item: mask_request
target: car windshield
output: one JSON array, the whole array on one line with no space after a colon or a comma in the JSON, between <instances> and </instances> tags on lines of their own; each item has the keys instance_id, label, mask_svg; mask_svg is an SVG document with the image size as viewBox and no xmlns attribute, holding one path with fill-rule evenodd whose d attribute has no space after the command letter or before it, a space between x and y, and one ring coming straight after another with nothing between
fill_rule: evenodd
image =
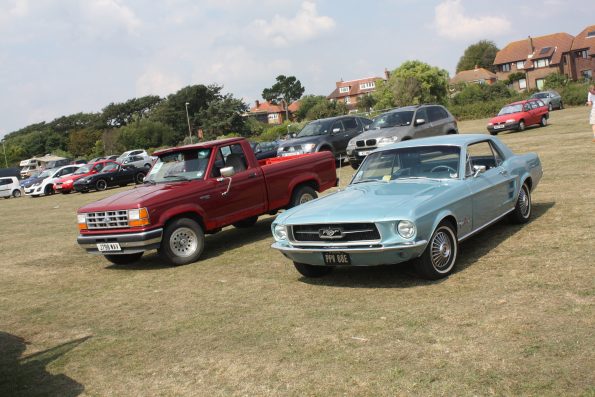
<instances>
[{"instance_id":1,"label":"car windshield","mask_svg":"<svg viewBox=\"0 0 595 397\"><path fill-rule=\"evenodd\" d=\"M398 126L404 126L411 125L414 112L412 111L400 111L396 112L392 112L386 113L380 115L375 118L370 126L370 129L377 129L388 128Z\"/></svg>"},{"instance_id":2,"label":"car windshield","mask_svg":"<svg viewBox=\"0 0 595 397\"><path fill-rule=\"evenodd\" d=\"M108 163L101 171L101 173L112 172L118 169L118 164L114 163Z\"/></svg>"},{"instance_id":3,"label":"car windshield","mask_svg":"<svg viewBox=\"0 0 595 397\"><path fill-rule=\"evenodd\" d=\"M522 104L515 104L513 105L507 105L502 108L498 114L498 116L515 113L520 112L523 110Z\"/></svg>"},{"instance_id":4,"label":"car windshield","mask_svg":"<svg viewBox=\"0 0 595 397\"><path fill-rule=\"evenodd\" d=\"M368 155L353 178L352 184L367 182L386 182L403 179L455 179L459 177L459 170L460 148L455 146L420 146L422 147L403 148L381 151Z\"/></svg>"},{"instance_id":5,"label":"car windshield","mask_svg":"<svg viewBox=\"0 0 595 397\"><path fill-rule=\"evenodd\" d=\"M536 93L531 96L531 98L547 98L549 94L547 93Z\"/></svg>"},{"instance_id":6,"label":"car windshield","mask_svg":"<svg viewBox=\"0 0 595 397\"><path fill-rule=\"evenodd\" d=\"M159 158L145 179L145 182L154 183L178 181L203 179L211 154L211 149L198 149L194 150L188 150L166 154L159 157Z\"/></svg>"},{"instance_id":7,"label":"car windshield","mask_svg":"<svg viewBox=\"0 0 595 397\"><path fill-rule=\"evenodd\" d=\"M54 170L52 169L49 169L45 170L38 175L39 178L45 178L49 176Z\"/></svg>"},{"instance_id":8,"label":"car windshield","mask_svg":"<svg viewBox=\"0 0 595 397\"><path fill-rule=\"evenodd\" d=\"M323 135L328 133L328 129L330 125L330 122L313 121L307 124L297 135L297 137L303 137L319 135Z\"/></svg>"},{"instance_id":9,"label":"car windshield","mask_svg":"<svg viewBox=\"0 0 595 397\"><path fill-rule=\"evenodd\" d=\"M76 175L85 174L89 172L91 168L90 167L89 165L85 165L81 167L73 174Z\"/></svg>"}]
</instances>

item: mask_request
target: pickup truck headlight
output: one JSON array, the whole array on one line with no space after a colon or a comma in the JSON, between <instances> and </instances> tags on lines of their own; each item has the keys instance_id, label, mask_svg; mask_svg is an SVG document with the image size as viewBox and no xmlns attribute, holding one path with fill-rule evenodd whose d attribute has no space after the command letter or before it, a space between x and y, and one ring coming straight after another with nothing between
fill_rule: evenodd
<instances>
[{"instance_id":1,"label":"pickup truck headlight","mask_svg":"<svg viewBox=\"0 0 595 397\"><path fill-rule=\"evenodd\" d=\"M283 240L287 240L287 230L285 226L283 225L276 224L274 225L273 226L273 235L275 239L275 240L279 241Z\"/></svg>"},{"instance_id":2,"label":"pickup truck headlight","mask_svg":"<svg viewBox=\"0 0 595 397\"><path fill-rule=\"evenodd\" d=\"M150 224L148 210L145 208L138 209L132 209L128 211L128 222L130 227L140 227L145 226Z\"/></svg>"},{"instance_id":3,"label":"pickup truck headlight","mask_svg":"<svg viewBox=\"0 0 595 397\"><path fill-rule=\"evenodd\" d=\"M85 230L89 227L87 227L86 218L86 214L77 214L77 221L79 230Z\"/></svg>"},{"instance_id":4,"label":"pickup truck headlight","mask_svg":"<svg viewBox=\"0 0 595 397\"><path fill-rule=\"evenodd\" d=\"M316 144L312 143L307 143L309 144L303 144L302 147L303 152L308 153L314 151Z\"/></svg>"},{"instance_id":5,"label":"pickup truck headlight","mask_svg":"<svg viewBox=\"0 0 595 397\"><path fill-rule=\"evenodd\" d=\"M379 138L377 141L377 146L379 147L391 144L397 142L398 142L399 138L398 136L394 136L392 137L387 137Z\"/></svg>"},{"instance_id":6,"label":"pickup truck headlight","mask_svg":"<svg viewBox=\"0 0 595 397\"><path fill-rule=\"evenodd\" d=\"M416 233L416 227L414 223L410 221L406 220L401 220L397 225L397 231L400 236L406 239L410 239L414 237Z\"/></svg>"}]
</instances>

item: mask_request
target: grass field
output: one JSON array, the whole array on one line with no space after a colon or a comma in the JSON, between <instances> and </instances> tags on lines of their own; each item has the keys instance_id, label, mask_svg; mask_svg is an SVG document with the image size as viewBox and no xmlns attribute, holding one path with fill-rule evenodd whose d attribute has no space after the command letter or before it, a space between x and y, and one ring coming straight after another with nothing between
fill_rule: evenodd
<instances>
[{"instance_id":1,"label":"grass field","mask_svg":"<svg viewBox=\"0 0 595 397\"><path fill-rule=\"evenodd\" d=\"M110 396L187 395L231 396L441 395L456 396L474 395L595 396L595 162L595 143L591 141L587 107L552 112L549 127L499 135L516 152L536 151L542 159L545 175L533 195L534 217L528 225L518 226L501 222L462 244L456 272L447 279L432 283L416 277L407 265L370 268L340 269L319 280L302 279L288 260L269 248L271 217L262 219L249 231L230 228L209 237L203 259L195 264L174 268L163 265L155 254L147 254L141 263L114 267L101 257L88 255L76 245L75 211L79 206L118 191L0 200L0 395ZM459 123L461 132L485 131L486 119ZM353 172L349 166L341 168L343 184Z\"/></svg>"}]
</instances>

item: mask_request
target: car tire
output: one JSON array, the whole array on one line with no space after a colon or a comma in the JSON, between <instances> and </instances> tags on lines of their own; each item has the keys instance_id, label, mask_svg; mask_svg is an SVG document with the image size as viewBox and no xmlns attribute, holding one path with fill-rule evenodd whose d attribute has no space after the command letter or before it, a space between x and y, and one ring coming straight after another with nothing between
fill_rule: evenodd
<instances>
[{"instance_id":1,"label":"car tire","mask_svg":"<svg viewBox=\"0 0 595 397\"><path fill-rule=\"evenodd\" d=\"M143 254L143 252L138 252L140 253L125 254L115 255L104 255L107 260L114 264L119 265L124 265L133 263L139 261Z\"/></svg>"},{"instance_id":2,"label":"car tire","mask_svg":"<svg viewBox=\"0 0 595 397\"><path fill-rule=\"evenodd\" d=\"M233 226L237 228L248 228L254 226L258 220L258 216L252 216L254 217L247 218L242 220L235 223L233 223Z\"/></svg>"},{"instance_id":3,"label":"car tire","mask_svg":"<svg viewBox=\"0 0 595 397\"><path fill-rule=\"evenodd\" d=\"M334 268L331 266L318 266L301 263L293 262L296 269L299 273L305 277L312 278L321 277L328 274L332 272Z\"/></svg>"},{"instance_id":4,"label":"car tire","mask_svg":"<svg viewBox=\"0 0 595 397\"><path fill-rule=\"evenodd\" d=\"M547 118L544 114L541 119L540 124L541 127L546 127L548 123Z\"/></svg>"},{"instance_id":5,"label":"car tire","mask_svg":"<svg viewBox=\"0 0 595 397\"><path fill-rule=\"evenodd\" d=\"M559 110L560 110L564 109L564 105L562 101L561 100L559 106Z\"/></svg>"},{"instance_id":6,"label":"car tire","mask_svg":"<svg viewBox=\"0 0 595 397\"><path fill-rule=\"evenodd\" d=\"M553 111L553 104L552 106L551 101L548 105L548 111L551 111L549 112Z\"/></svg>"},{"instance_id":7,"label":"car tire","mask_svg":"<svg viewBox=\"0 0 595 397\"><path fill-rule=\"evenodd\" d=\"M21 197L22 194L20 190L16 189L12 192L12 197L16 198ZM7 196L6 198L8 198Z\"/></svg>"},{"instance_id":8,"label":"car tire","mask_svg":"<svg viewBox=\"0 0 595 397\"><path fill-rule=\"evenodd\" d=\"M151 165L147 163L145 165L144 163L144 168L148 169L151 168Z\"/></svg>"},{"instance_id":9,"label":"car tire","mask_svg":"<svg viewBox=\"0 0 595 397\"><path fill-rule=\"evenodd\" d=\"M47 185L44 190L44 194L47 195L53 195L54 193L53 187L51 185Z\"/></svg>"},{"instance_id":10,"label":"car tire","mask_svg":"<svg viewBox=\"0 0 595 397\"><path fill-rule=\"evenodd\" d=\"M422 277L431 280L437 280L448 276L453 270L458 254L458 243L455 230L451 222L441 222L433 233L422 255L415 261L415 269Z\"/></svg>"},{"instance_id":11,"label":"car tire","mask_svg":"<svg viewBox=\"0 0 595 397\"><path fill-rule=\"evenodd\" d=\"M517 130L520 131L524 131L526 127L524 120L521 120L519 123Z\"/></svg>"},{"instance_id":12,"label":"car tire","mask_svg":"<svg viewBox=\"0 0 595 397\"><path fill-rule=\"evenodd\" d=\"M527 184L523 184L520 190L515 206L514 210L510 214L509 218L513 223L522 224L527 223L530 219L532 211L531 193L529 188Z\"/></svg>"},{"instance_id":13,"label":"car tire","mask_svg":"<svg viewBox=\"0 0 595 397\"><path fill-rule=\"evenodd\" d=\"M294 190L290 203L289 208L292 208L299 205L304 203L315 199L318 197L316 191L311 187L307 185L301 185Z\"/></svg>"},{"instance_id":14,"label":"car tire","mask_svg":"<svg viewBox=\"0 0 595 397\"><path fill-rule=\"evenodd\" d=\"M135 182L136 184L140 184L143 183L145 176L145 174L141 172L140 172L135 175Z\"/></svg>"},{"instance_id":15,"label":"car tire","mask_svg":"<svg viewBox=\"0 0 595 397\"><path fill-rule=\"evenodd\" d=\"M166 262L171 265L176 266L188 264L196 261L201 255L203 251L205 243L205 238L204 233L200 225L192 219L188 218L178 218L171 222L166 226L159 250L159 253Z\"/></svg>"},{"instance_id":16,"label":"car tire","mask_svg":"<svg viewBox=\"0 0 595 397\"><path fill-rule=\"evenodd\" d=\"M95 187L97 191L103 191L107 189L107 184L106 180L102 179L100 179L96 182Z\"/></svg>"},{"instance_id":17,"label":"car tire","mask_svg":"<svg viewBox=\"0 0 595 397\"><path fill-rule=\"evenodd\" d=\"M496 135L498 134L498 131L490 131L490 134L495 136Z\"/></svg>"}]
</instances>

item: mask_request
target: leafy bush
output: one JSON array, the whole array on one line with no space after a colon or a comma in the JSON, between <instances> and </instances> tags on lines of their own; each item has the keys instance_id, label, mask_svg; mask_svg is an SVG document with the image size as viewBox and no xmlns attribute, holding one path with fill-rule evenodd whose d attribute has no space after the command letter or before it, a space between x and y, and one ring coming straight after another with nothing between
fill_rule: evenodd
<instances>
[{"instance_id":1,"label":"leafy bush","mask_svg":"<svg viewBox=\"0 0 595 397\"><path fill-rule=\"evenodd\" d=\"M467 84L456 94L451 99L451 103L454 105L459 105L474 104L478 102L487 102L504 100L511 101L516 98L521 99L520 94L510 89L502 82L498 82L492 85L476 84Z\"/></svg>"},{"instance_id":2,"label":"leafy bush","mask_svg":"<svg viewBox=\"0 0 595 397\"><path fill-rule=\"evenodd\" d=\"M452 105L447 109L459 120L465 120L485 118L495 116L503 106L513 101L509 99L499 99L501 100L475 102L462 105Z\"/></svg>"},{"instance_id":3,"label":"leafy bush","mask_svg":"<svg viewBox=\"0 0 595 397\"><path fill-rule=\"evenodd\" d=\"M587 101L587 97L589 84L585 83L572 82L562 87L558 87L557 89L561 96L562 100L565 105L576 106L584 105Z\"/></svg>"}]
</instances>

